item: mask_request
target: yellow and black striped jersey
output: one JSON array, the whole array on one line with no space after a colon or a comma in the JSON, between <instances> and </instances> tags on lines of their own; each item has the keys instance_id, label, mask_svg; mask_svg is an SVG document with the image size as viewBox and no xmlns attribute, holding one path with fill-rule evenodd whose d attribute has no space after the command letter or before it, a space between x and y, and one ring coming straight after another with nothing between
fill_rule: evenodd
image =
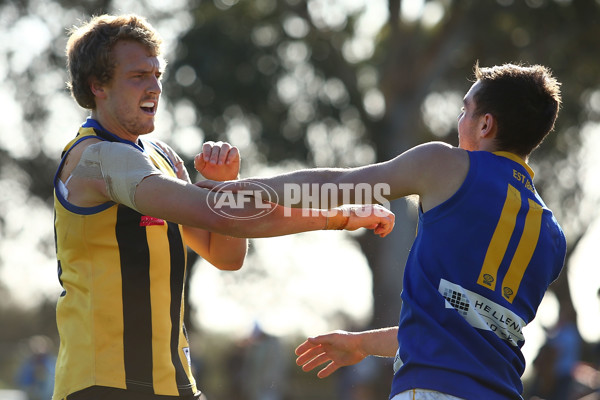
<instances>
[{"instance_id":1,"label":"yellow and black striped jersey","mask_svg":"<svg viewBox=\"0 0 600 400\"><path fill-rule=\"evenodd\" d=\"M188 341L183 322L184 309L183 296L186 275L186 250L181 225L144 215L123 205L110 202L94 207L78 207L69 203L57 188L58 176L68 152L79 142L91 138L128 143L145 153L164 174L175 176L174 168L161 150L149 141L127 142L103 130L95 120L88 119L75 138L66 147L55 180L55 233L59 280L64 289L57 303L57 321L60 337L60 347L57 363L54 399L58 400L90 386L104 386L171 396L193 395L198 391L192 375Z\"/></svg>"}]
</instances>

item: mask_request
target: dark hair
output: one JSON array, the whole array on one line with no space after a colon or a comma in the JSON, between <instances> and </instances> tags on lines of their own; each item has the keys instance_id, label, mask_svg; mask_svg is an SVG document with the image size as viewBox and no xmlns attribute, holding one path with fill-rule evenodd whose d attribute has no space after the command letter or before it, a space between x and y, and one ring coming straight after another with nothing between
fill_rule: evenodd
<instances>
[{"instance_id":1,"label":"dark hair","mask_svg":"<svg viewBox=\"0 0 600 400\"><path fill-rule=\"evenodd\" d=\"M475 115L491 114L496 118L498 129L496 139L497 145L501 150L510 151L523 156L529 155L534 149L540 145L547 134L553 130L561 103L560 84L546 67L538 65L528 66L509 64L487 68L481 68L477 62L474 68L475 77L480 83L480 88L473 94L476 106Z\"/></svg>"},{"instance_id":2,"label":"dark hair","mask_svg":"<svg viewBox=\"0 0 600 400\"><path fill-rule=\"evenodd\" d=\"M69 32L69 38L66 46L67 62L67 68L70 80L67 84L73 97L80 106L89 109L95 109L95 97L90 88L90 81L93 77L103 84L110 82L114 73L115 63L112 57L112 51L115 44L121 40L129 40L138 42L145 46L152 56L160 56L162 39L150 24L142 17L134 15L112 16L106 15L92 17L94 18L78 27L73 27Z\"/></svg>"}]
</instances>

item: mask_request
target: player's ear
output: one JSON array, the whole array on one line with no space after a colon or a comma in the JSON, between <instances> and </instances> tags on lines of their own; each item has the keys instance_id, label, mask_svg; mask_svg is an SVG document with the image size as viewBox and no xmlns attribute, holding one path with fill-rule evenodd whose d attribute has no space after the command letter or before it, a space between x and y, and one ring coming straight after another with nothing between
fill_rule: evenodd
<instances>
[{"instance_id":1,"label":"player's ear","mask_svg":"<svg viewBox=\"0 0 600 400\"><path fill-rule=\"evenodd\" d=\"M105 98L106 96L105 89L104 91L104 86L99 80L95 78L91 78L89 82L91 92L93 93L95 97L100 98Z\"/></svg>"},{"instance_id":2,"label":"player's ear","mask_svg":"<svg viewBox=\"0 0 600 400\"><path fill-rule=\"evenodd\" d=\"M490 113L486 113L481 117L480 122L480 134L482 138L492 138L495 136L497 129L497 121L495 117Z\"/></svg>"}]
</instances>

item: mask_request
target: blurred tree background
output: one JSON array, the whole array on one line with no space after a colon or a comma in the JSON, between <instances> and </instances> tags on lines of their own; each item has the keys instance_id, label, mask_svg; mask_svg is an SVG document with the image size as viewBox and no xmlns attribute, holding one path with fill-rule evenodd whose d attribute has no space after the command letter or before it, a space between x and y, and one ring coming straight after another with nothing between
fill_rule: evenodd
<instances>
[{"instance_id":1,"label":"blurred tree background","mask_svg":"<svg viewBox=\"0 0 600 400\"><path fill-rule=\"evenodd\" d=\"M0 387L10 387L25 338L43 333L58 343L53 313L58 287L54 273L52 222L52 180L61 149L87 115L74 104L65 88L64 51L67 29L94 14L132 12L146 16L163 35L168 63L156 136L167 140L185 158L188 166L204 140L227 140L240 148L243 157L242 176L264 175L309 166L354 166L388 159L417 144L433 139L457 144L456 120L476 61L485 66L511 62L548 65L563 84L563 105L555 131L532 156L537 187L564 227L569 245L567 268L552 288L554 302L562 309L577 309L580 324L598 319L597 281L584 289L568 283L574 268L591 277L592 260L572 259L596 220L600 193L591 163L600 143L597 138L600 113L600 64L596 53L600 45L600 2L591 0L360 0L193 0L85 1L1 0L0 7L0 101L4 114L0 121L0 364ZM323 274L349 296L362 289L344 284L351 263L369 266L359 285L370 295L366 309L352 313L352 302L341 308L332 292L312 296L300 313L287 319L296 320L279 333L291 361L293 348L307 334L319 333L322 329L379 327L397 324L403 268L414 235L416 210L406 201L396 201L392 206L398 218L394 232L384 240L368 234L353 234L338 238L305 235L310 245L285 247L275 239L256 241L244 269L237 273L206 275L192 281L189 292L202 291L202 298L188 304L190 326L204 363L199 364L199 380L212 399L231 398L237 357L252 341L239 341L245 334L227 334L201 316L216 305L203 279L213 276L229 299L230 310L258 306L270 309L307 289L288 290L288 280L299 280L287 266L311 252L326 251L297 268L315 268L313 274ZM335 382L353 378L351 372L323 382L290 366L286 398L331 398L338 390ZM366 368L377 373L354 372L367 383L374 398L386 398L391 373L386 362ZM585 315L571 292L587 292ZM255 298L269 286L269 297ZM194 269L207 269L194 258ZM255 312L268 321L268 310Z\"/></svg>"}]
</instances>

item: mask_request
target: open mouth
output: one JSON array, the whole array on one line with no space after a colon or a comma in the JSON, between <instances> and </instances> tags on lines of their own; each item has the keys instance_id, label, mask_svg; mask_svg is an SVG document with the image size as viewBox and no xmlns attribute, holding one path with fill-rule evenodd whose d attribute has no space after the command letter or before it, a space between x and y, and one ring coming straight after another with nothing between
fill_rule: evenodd
<instances>
[{"instance_id":1,"label":"open mouth","mask_svg":"<svg viewBox=\"0 0 600 400\"><path fill-rule=\"evenodd\" d=\"M140 107L145 113L154 115L156 110L156 103L154 102L148 101L141 103Z\"/></svg>"}]
</instances>

